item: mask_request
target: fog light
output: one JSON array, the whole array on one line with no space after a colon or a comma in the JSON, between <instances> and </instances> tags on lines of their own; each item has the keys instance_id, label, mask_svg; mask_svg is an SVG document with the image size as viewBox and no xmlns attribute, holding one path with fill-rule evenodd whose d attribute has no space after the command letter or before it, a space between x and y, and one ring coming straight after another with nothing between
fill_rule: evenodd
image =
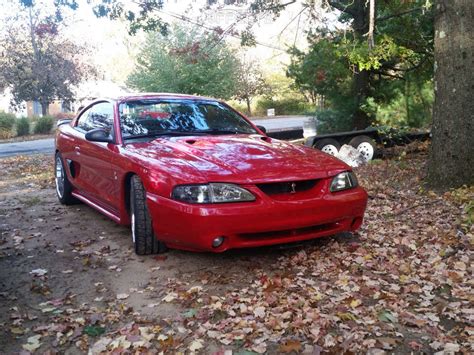
<instances>
[{"instance_id":1,"label":"fog light","mask_svg":"<svg viewBox=\"0 0 474 355\"><path fill-rule=\"evenodd\" d=\"M216 248L220 246L221 246L224 241L224 237L220 236L222 237L219 237L215 238L212 242L212 247Z\"/></svg>"}]
</instances>

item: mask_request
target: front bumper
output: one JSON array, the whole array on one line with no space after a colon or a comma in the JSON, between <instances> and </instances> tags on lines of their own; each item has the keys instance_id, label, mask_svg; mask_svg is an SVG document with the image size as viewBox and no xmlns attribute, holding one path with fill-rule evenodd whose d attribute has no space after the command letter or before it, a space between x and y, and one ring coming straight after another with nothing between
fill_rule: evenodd
<instances>
[{"instance_id":1,"label":"front bumper","mask_svg":"<svg viewBox=\"0 0 474 355\"><path fill-rule=\"evenodd\" d=\"M154 231L158 238L172 248L194 251L201 251L222 252L228 249L254 247L301 241L326 236L345 231L353 231L359 228L362 222L367 202L367 193L360 186L354 189L333 193L325 193L312 198L279 200L266 196L259 196L256 201L250 202L204 205L196 205L183 203L147 192L148 207L152 218ZM212 248L212 242L215 238L222 236L226 238L223 244L216 248Z\"/></svg>"}]
</instances>

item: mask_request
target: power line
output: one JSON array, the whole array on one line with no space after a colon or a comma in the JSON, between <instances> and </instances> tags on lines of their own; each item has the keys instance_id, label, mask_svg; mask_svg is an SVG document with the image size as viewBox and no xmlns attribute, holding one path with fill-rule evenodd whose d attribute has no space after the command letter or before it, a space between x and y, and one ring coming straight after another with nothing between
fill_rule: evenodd
<instances>
[{"instance_id":1,"label":"power line","mask_svg":"<svg viewBox=\"0 0 474 355\"><path fill-rule=\"evenodd\" d=\"M177 19L183 21L190 23L208 30L214 31L216 29L202 24L191 19L190 18L183 15L173 13L161 10L156 10L159 12ZM283 52L287 52L284 49L264 43L256 41L255 40L255 44L258 45L276 50ZM228 36L235 38L240 39L240 37L229 33Z\"/></svg>"}]
</instances>

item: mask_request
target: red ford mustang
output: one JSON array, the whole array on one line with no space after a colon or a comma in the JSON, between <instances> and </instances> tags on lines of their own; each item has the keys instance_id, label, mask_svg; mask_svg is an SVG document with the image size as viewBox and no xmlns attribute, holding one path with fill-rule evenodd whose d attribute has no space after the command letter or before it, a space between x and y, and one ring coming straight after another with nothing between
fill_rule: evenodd
<instances>
[{"instance_id":1,"label":"red ford mustang","mask_svg":"<svg viewBox=\"0 0 474 355\"><path fill-rule=\"evenodd\" d=\"M224 103L214 99L173 94L145 94L139 95L97 100L85 107L73 121L59 122L56 137L55 172L56 190L60 203L70 204L78 200L86 203L120 224L131 225L131 232L136 253L142 255L160 252L169 247L195 251L221 252L232 248L253 247L305 240L358 229L361 225L367 201L367 194L358 184L355 175L347 165L329 155L313 149L270 138L258 127Z\"/></svg>"}]
</instances>

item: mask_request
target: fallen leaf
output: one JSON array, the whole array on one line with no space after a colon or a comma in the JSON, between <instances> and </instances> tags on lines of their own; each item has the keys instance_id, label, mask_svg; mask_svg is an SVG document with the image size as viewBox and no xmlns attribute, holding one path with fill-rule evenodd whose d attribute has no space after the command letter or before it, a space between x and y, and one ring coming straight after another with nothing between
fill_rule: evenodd
<instances>
[{"instance_id":1,"label":"fallen leaf","mask_svg":"<svg viewBox=\"0 0 474 355\"><path fill-rule=\"evenodd\" d=\"M168 303L171 302L177 298L179 296L175 293L170 293L166 295L162 300Z\"/></svg>"},{"instance_id":2,"label":"fallen leaf","mask_svg":"<svg viewBox=\"0 0 474 355\"><path fill-rule=\"evenodd\" d=\"M378 318L380 321L387 322L397 323L397 318L391 312L387 310L384 310L379 313Z\"/></svg>"},{"instance_id":3,"label":"fallen leaf","mask_svg":"<svg viewBox=\"0 0 474 355\"><path fill-rule=\"evenodd\" d=\"M36 335L31 337L30 336L27 340L27 343L22 345L22 348L28 351L33 352L41 346L41 343L38 341L41 339L41 335Z\"/></svg>"},{"instance_id":4,"label":"fallen leaf","mask_svg":"<svg viewBox=\"0 0 474 355\"><path fill-rule=\"evenodd\" d=\"M38 268L40 269L35 269L30 272L31 275L38 276L44 276L48 271L45 269Z\"/></svg>"},{"instance_id":5,"label":"fallen leaf","mask_svg":"<svg viewBox=\"0 0 474 355\"><path fill-rule=\"evenodd\" d=\"M256 307L253 312L256 317L260 318L264 318L265 316L265 307L261 306L260 307Z\"/></svg>"},{"instance_id":6,"label":"fallen leaf","mask_svg":"<svg viewBox=\"0 0 474 355\"><path fill-rule=\"evenodd\" d=\"M279 351L283 353L300 352L302 348L301 342L297 340L287 340L287 341L280 345L279 347Z\"/></svg>"},{"instance_id":7,"label":"fallen leaf","mask_svg":"<svg viewBox=\"0 0 474 355\"><path fill-rule=\"evenodd\" d=\"M105 328L98 326L86 326L85 328L84 326L83 333L84 333L90 336L97 336L101 335L105 333Z\"/></svg>"},{"instance_id":8,"label":"fallen leaf","mask_svg":"<svg viewBox=\"0 0 474 355\"><path fill-rule=\"evenodd\" d=\"M195 340L190 344L189 349L190 351L194 352L198 350L203 348L203 345L202 340Z\"/></svg>"}]
</instances>

